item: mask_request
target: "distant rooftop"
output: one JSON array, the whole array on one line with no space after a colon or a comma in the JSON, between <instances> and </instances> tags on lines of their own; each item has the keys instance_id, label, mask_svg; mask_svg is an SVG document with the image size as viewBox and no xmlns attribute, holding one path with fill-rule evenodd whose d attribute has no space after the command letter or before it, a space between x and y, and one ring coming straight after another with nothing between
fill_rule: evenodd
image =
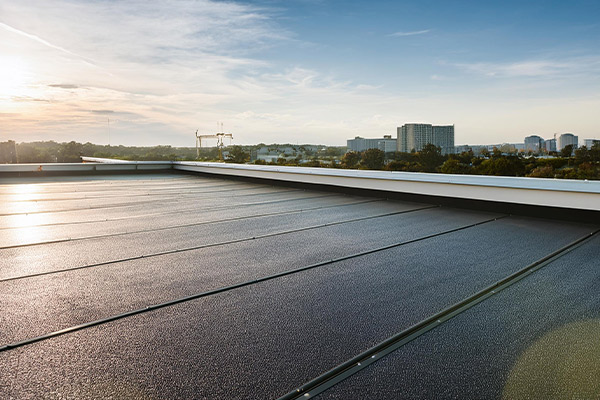
<instances>
[{"instance_id":1,"label":"distant rooftop","mask_svg":"<svg viewBox=\"0 0 600 400\"><path fill-rule=\"evenodd\" d=\"M0 326L0 398L202 398L213 399L284 398L359 399L432 398L597 398L598 332L600 325L600 255L599 182L457 176L205 163L124 163L90 158L91 163L0 167ZM556 211L577 215L580 222L554 219Z\"/></svg>"}]
</instances>

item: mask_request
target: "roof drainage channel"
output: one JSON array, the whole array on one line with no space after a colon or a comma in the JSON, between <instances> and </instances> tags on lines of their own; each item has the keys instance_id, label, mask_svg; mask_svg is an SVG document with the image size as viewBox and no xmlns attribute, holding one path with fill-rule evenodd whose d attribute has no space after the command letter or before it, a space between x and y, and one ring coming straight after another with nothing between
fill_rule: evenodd
<instances>
[{"instance_id":1,"label":"roof drainage channel","mask_svg":"<svg viewBox=\"0 0 600 400\"><path fill-rule=\"evenodd\" d=\"M600 232L598 229L553 252L533 263L463 300L395 335L365 351L296 389L279 398L279 400L286 400L311 398L321 393L360 371L403 346L461 313L480 303L521 280L538 270L562 257L590 240Z\"/></svg>"},{"instance_id":2,"label":"roof drainage channel","mask_svg":"<svg viewBox=\"0 0 600 400\"><path fill-rule=\"evenodd\" d=\"M352 259L376 253L402 246L460 231L485 224L502 219L508 216L501 216L434 234L362 252L286 271L279 273L224 287L196 294L130 311L93 321L70 327L43 335L21 341L0 346L0 352L3 352L63 335L69 333L78 331L136 315L213 295L271 280L309 270L343 261ZM41 273L33 276L46 275L50 273ZM71 268L71 270L85 268L87 267ZM143 258L143 257L132 258L134 259ZM64 271L55 271L55 273Z\"/></svg>"}]
</instances>

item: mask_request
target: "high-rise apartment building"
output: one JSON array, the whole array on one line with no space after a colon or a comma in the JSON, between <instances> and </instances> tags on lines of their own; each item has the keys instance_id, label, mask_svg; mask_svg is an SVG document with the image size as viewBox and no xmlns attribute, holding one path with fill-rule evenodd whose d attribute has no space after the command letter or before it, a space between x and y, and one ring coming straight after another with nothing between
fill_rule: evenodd
<instances>
[{"instance_id":1,"label":"high-rise apartment building","mask_svg":"<svg viewBox=\"0 0 600 400\"><path fill-rule=\"evenodd\" d=\"M535 135L532 135L524 138L524 150L526 151L530 151L535 153L539 153L541 151L545 149L544 143L544 139L539 136Z\"/></svg>"},{"instance_id":2,"label":"high-rise apartment building","mask_svg":"<svg viewBox=\"0 0 600 400\"><path fill-rule=\"evenodd\" d=\"M559 136L557 140L557 150L560 151L565 147L569 145L573 145L573 149L577 148L578 146L578 136L574 135L571 133L564 133Z\"/></svg>"},{"instance_id":3,"label":"high-rise apartment building","mask_svg":"<svg viewBox=\"0 0 600 400\"><path fill-rule=\"evenodd\" d=\"M596 143L600 143L600 140L598 139L585 139L584 141L584 145L588 148L586 149L591 149Z\"/></svg>"},{"instance_id":4,"label":"high-rise apartment building","mask_svg":"<svg viewBox=\"0 0 600 400\"><path fill-rule=\"evenodd\" d=\"M546 152L553 152L557 151L556 139L548 139L550 140L545 140L544 145Z\"/></svg>"},{"instance_id":5,"label":"high-rise apartment building","mask_svg":"<svg viewBox=\"0 0 600 400\"><path fill-rule=\"evenodd\" d=\"M454 153L454 125L438 126L427 124L420 124L410 123L397 128L397 151L402 152L421 151L426 144L432 144L441 148L442 154L449 154Z\"/></svg>"}]
</instances>

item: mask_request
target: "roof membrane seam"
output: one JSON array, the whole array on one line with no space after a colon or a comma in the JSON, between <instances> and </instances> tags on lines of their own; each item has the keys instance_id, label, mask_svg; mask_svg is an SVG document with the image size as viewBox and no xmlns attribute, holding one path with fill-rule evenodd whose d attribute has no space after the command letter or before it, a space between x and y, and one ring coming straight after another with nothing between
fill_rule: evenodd
<instances>
[{"instance_id":1,"label":"roof membrane seam","mask_svg":"<svg viewBox=\"0 0 600 400\"><path fill-rule=\"evenodd\" d=\"M0 346L0 353L6 351L42 341L73 332L132 316L170 306L224 292L272 280L279 278L343 261L368 255L409 244L445 235L489 223L508 217L509 216L501 216L493 218L445 231L406 241L337 258L282 272L264 277L254 279L244 282L212 290L157 304L151 305L138 309L70 327L43 335L13 343ZM46 275L49 273L42 273L34 276ZM144 256L139 256L134 259L144 258Z\"/></svg>"},{"instance_id":2,"label":"roof membrane seam","mask_svg":"<svg viewBox=\"0 0 600 400\"><path fill-rule=\"evenodd\" d=\"M387 339L288 393L282 396L277 400L290 400L304 398L311 398L321 393L372 364L382 358L429 331L496 294L563 256L587 242L600 232L600 228L588 234L557 250L467 298L449 307Z\"/></svg>"}]
</instances>

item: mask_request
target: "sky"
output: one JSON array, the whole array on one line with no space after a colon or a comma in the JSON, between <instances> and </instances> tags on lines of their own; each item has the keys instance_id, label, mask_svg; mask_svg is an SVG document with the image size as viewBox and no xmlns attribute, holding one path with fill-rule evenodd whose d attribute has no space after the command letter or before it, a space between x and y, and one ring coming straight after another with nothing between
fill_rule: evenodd
<instances>
[{"instance_id":1,"label":"sky","mask_svg":"<svg viewBox=\"0 0 600 400\"><path fill-rule=\"evenodd\" d=\"M600 138L600 1L462 1L458 0L384 1L271 0L253 1L178 0L149 1L145 0L0 0L0 140L33 141L44 140L90 142L99 144L195 146L194 133L211 134L221 129L233 135L233 144L282 143L345 145L348 138L396 136L396 128L405 123L455 124L455 144L486 144L521 141L532 133L549 139L556 133L571 132L583 138Z\"/></svg>"}]
</instances>

